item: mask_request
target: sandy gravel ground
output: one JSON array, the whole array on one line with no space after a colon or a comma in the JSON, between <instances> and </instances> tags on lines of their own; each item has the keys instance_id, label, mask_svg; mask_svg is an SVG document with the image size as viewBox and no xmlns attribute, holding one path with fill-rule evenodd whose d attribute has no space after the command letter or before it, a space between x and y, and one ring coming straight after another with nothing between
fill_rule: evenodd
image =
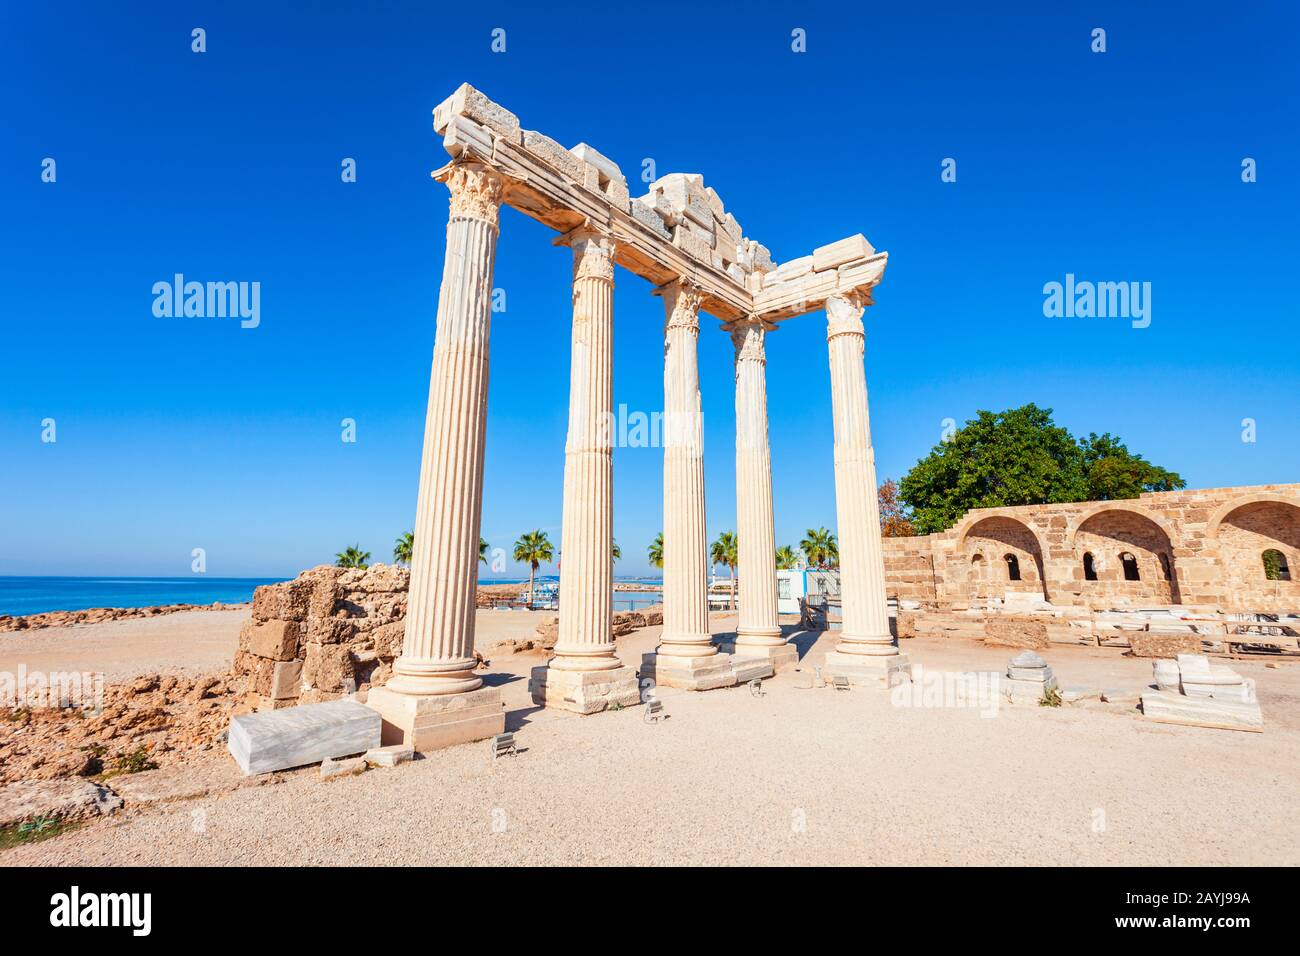
<instances>
[{"instance_id":1,"label":"sandy gravel ground","mask_svg":"<svg viewBox=\"0 0 1300 956\"><path fill-rule=\"evenodd\" d=\"M25 664L29 671L102 671L109 682L123 680L144 673L171 672L201 673L227 670L237 646L239 629L251 613L247 608L233 610L180 612L154 618L128 619L89 625L57 627L0 634L0 671L15 671L19 664Z\"/></svg>"},{"instance_id":2,"label":"sandy gravel ground","mask_svg":"<svg viewBox=\"0 0 1300 956\"><path fill-rule=\"evenodd\" d=\"M1268 730L1253 734L1154 725L1123 704L1054 709L1005 707L989 718L972 709L897 707L886 691L802 689L808 670L833 644L833 635L806 635L802 671L784 673L757 699L744 688L698 693L662 691L670 720L646 726L639 707L585 718L531 707L523 678L539 658L523 654L493 660L491 681L501 684L524 753L492 763L481 743L435 752L411 765L321 784L311 770L285 774L280 784L125 812L93 827L0 855L0 864L806 864L1258 865L1300 863L1300 824L1295 811L1300 775L1300 667L1235 664L1257 680ZM1063 682L1141 690L1151 662L1123 658L1112 650L1057 647L1045 653ZM916 639L904 643L913 661L936 670L998 669L1014 652L963 641ZM629 663L655 644L658 629L647 629L620 642L620 652ZM714 632L726 631L735 617L715 614Z\"/></svg>"}]
</instances>

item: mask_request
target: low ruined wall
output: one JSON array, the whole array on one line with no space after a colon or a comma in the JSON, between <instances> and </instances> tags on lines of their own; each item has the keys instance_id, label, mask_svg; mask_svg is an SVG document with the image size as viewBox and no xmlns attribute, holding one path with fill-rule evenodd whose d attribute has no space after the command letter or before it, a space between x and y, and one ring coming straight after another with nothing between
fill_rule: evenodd
<instances>
[{"instance_id":1,"label":"low ruined wall","mask_svg":"<svg viewBox=\"0 0 1300 956\"><path fill-rule=\"evenodd\" d=\"M375 565L365 569L343 569L324 565L302 572L295 580L257 588L254 596L251 619L240 632L239 646L232 664L233 676L247 678L248 703L257 709L269 709L330 700L369 685L378 686L389 678L393 661L401 653L410 571L397 566Z\"/></svg>"}]
</instances>

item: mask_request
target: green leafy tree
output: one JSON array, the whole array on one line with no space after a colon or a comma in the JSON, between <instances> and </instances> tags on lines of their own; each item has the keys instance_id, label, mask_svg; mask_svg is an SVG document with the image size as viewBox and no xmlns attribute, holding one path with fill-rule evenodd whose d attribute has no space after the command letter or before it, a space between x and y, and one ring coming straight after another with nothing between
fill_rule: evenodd
<instances>
[{"instance_id":1,"label":"green leafy tree","mask_svg":"<svg viewBox=\"0 0 1300 956\"><path fill-rule=\"evenodd\" d=\"M1170 491L1184 488L1186 483L1178 474L1147 462L1142 456L1130 453L1122 441L1108 433L1100 435L1091 432L1088 437L1078 441L1082 452L1087 485L1087 500L1111 500L1135 498L1144 492Z\"/></svg>"},{"instance_id":2,"label":"green leafy tree","mask_svg":"<svg viewBox=\"0 0 1300 956\"><path fill-rule=\"evenodd\" d=\"M393 558L395 563L409 566L411 562L413 554L413 532L408 532L399 536L396 540L393 552Z\"/></svg>"},{"instance_id":3,"label":"green leafy tree","mask_svg":"<svg viewBox=\"0 0 1300 956\"><path fill-rule=\"evenodd\" d=\"M838 547L836 536L823 526L817 529L807 529L805 538L799 544L809 565L820 568L830 568L837 567L839 562Z\"/></svg>"},{"instance_id":4,"label":"green leafy tree","mask_svg":"<svg viewBox=\"0 0 1300 956\"><path fill-rule=\"evenodd\" d=\"M613 540L611 552L612 561L616 562L622 558L621 551L616 541Z\"/></svg>"},{"instance_id":5,"label":"green leafy tree","mask_svg":"<svg viewBox=\"0 0 1300 956\"><path fill-rule=\"evenodd\" d=\"M911 508L913 524L918 534L935 533L949 528L970 509L1091 500L1095 497L1133 497L1146 488L1174 489L1185 485L1178 475L1152 465L1131 454L1111 435L1093 436L1081 442L1051 420L1052 411L1031 404L997 413L981 411L948 439L933 448L899 483L899 499Z\"/></svg>"},{"instance_id":6,"label":"green leafy tree","mask_svg":"<svg viewBox=\"0 0 1300 956\"><path fill-rule=\"evenodd\" d=\"M367 568L371 556L370 552L362 550L359 544L347 548L342 552L336 554L336 566L343 568Z\"/></svg>"},{"instance_id":7,"label":"green leafy tree","mask_svg":"<svg viewBox=\"0 0 1300 956\"><path fill-rule=\"evenodd\" d=\"M738 563L737 540L735 534L730 531L723 531L711 547L711 561L715 564L721 564L729 569L730 584L729 607L735 609L735 569Z\"/></svg>"},{"instance_id":8,"label":"green leafy tree","mask_svg":"<svg viewBox=\"0 0 1300 956\"><path fill-rule=\"evenodd\" d=\"M789 545L785 545L776 549L775 556L776 567L778 570L791 569L796 567L798 560L798 555L795 549Z\"/></svg>"},{"instance_id":9,"label":"green leafy tree","mask_svg":"<svg viewBox=\"0 0 1300 956\"><path fill-rule=\"evenodd\" d=\"M661 569L663 568L663 534L661 532L647 549L648 560L654 566Z\"/></svg>"},{"instance_id":10,"label":"green leafy tree","mask_svg":"<svg viewBox=\"0 0 1300 956\"><path fill-rule=\"evenodd\" d=\"M488 558L489 544L484 537L480 537L479 546L479 561L485 564L489 563Z\"/></svg>"},{"instance_id":11,"label":"green leafy tree","mask_svg":"<svg viewBox=\"0 0 1300 956\"><path fill-rule=\"evenodd\" d=\"M533 605L534 595L535 573L541 563L550 563L553 559L553 547L545 532L539 529L524 534L516 541L513 554L514 560L528 563L530 568L529 587L529 605Z\"/></svg>"}]
</instances>

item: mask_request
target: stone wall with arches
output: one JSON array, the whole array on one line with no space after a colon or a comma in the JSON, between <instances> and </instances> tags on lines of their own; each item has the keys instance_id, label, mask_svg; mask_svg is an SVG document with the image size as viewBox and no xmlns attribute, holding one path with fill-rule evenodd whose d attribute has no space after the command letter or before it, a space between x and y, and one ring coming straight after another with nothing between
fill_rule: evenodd
<instances>
[{"instance_id":1,"label":"stone wall with arches","mask_svg":"<svg viewBox=\"0 0 1300 956\"><path fill-rule=\"evenodd\" d=\"M1043 599L1057 605L1083 605L1099 610L1179 605L1233 612L1300 613L1300 484L1270 485L1143 494L1139 499L972 510L948 531L936 535L884 539L887 587L891 597L944 606L979 604L995 599L1018 603Z\"/></svg>"}]
</instances>

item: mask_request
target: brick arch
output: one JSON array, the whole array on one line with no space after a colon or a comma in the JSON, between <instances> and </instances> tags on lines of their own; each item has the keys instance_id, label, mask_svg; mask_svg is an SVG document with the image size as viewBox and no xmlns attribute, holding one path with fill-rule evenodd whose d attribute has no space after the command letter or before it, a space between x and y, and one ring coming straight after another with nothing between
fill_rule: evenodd
<instances>
[{"instance_id":1,"label":"brick arch","mask_svg":"<svg viewBox=\"0 0 1300 956\"><path fill-rule=\"evenodd\" d=\"M1067 542L1074 560L1078 562L1081 593L1095 606L1153 603L1166 604L1181 604L1181 594L1174 552L1175 542L1170 526L1164 519L1120 502L1106 502L1084 512L1076 519L1067 536ZM1083 562L1087 553L1093 553L1098 575L1096 580L1082 580ZM1125 579L1123 564L1125 555L1133 558L1139 575L1136 580Z\"/></svg>"},{"instance_id":2,"label":"brick arch","mask_svg":"<svg viewBox=\"0 0 1300 956\"><path fill-rule=\"evenodd\" d=\"M1293 613L1300 608L1300 500L1284 495L1257 493L1235 498L1216 511L1207 525L1206 543L1223 579L1226 605L1242 611ZM1289 580L1270 580L1265 575L1263 557L1266 550L1277 550L1283 557L1289 570Z\"/></svg>"},{"instance_id":3,"label":"brick arch","mask_svg":"<svg viewBox=\"0 0 1300 956\"><path fill-rule=\"evenodd\" d=\"M1249 494L1234 498L1218 508L1207 523L1205 537L1208 542L1216 540L1223 522L1234 512L1241 508L1252 504L1265 503L1275 503L1289 506L1300 509L1300 499L1277 493L1262 492Z\"/></svg>"},{"instance_id":4,"label":"brick arch","mask_svg":"<svg viewBox=\"0 0 1300 956\"><path fill-rule=\"evenodd\" d=\"M1180 536L1170 522L1162 516L1151 513L1135 505L1139 499L1127 499L1115 501L1100 502L1080 513L1071 524L1066 536L1066 545L1071 551L1075 550L1077 533L1086 522L1099 514L1110 511L1120 511L1132 513L1151 522L1162 530L1171 548L1181 546Z\"/></svg>"},{"instance_id":5,"label":"brick arch","mask_svg":"<svg viewBox=\"0 0 1300 956\"><path fill-rule=\"evenodd\" d=\"M1038 592L1046 598L1046 578L1044 568L1044 550L1037 533L1023 520L1008 514L986 513L971 521L964 522L957 539L957 552L968 566L976 554L984 555L983 580L967 579L972 586L988 593L972 594L979 597L994 596L997 591ZM1015 556L1021 577L1017 582L1008 577L1006 558L1008 554Z\"/></svg>"}]
</instances>

